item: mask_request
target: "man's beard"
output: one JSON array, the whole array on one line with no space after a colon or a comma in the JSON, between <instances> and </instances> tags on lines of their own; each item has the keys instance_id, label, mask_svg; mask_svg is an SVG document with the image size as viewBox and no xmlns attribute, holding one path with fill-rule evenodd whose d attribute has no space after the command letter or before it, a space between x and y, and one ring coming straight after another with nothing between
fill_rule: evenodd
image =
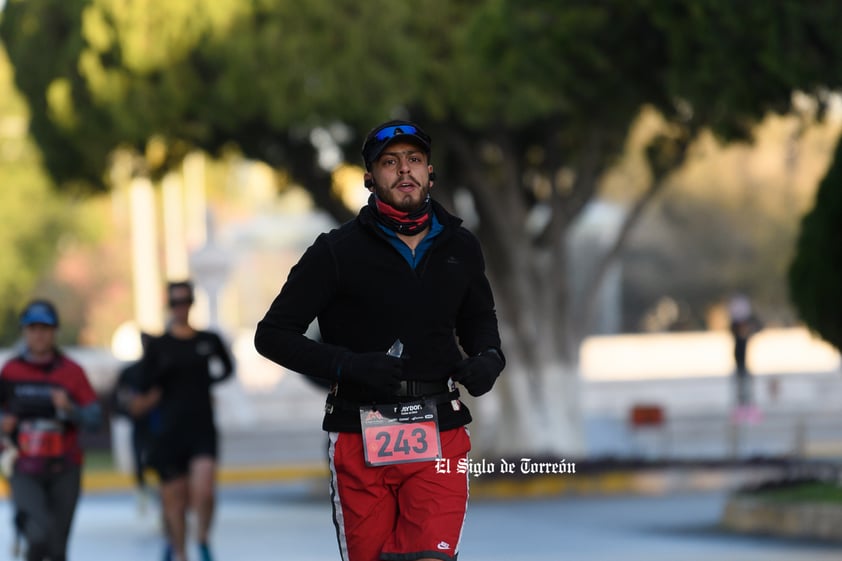
<instances>
[{"instance_id":1,"label":"man's beard","mask_svg":"<svg viewBox=\"0 0 842 561\"><path fill-rule=\"evenodd\" d=\"M414 194L406 194L402 193L396 188L388 187L384 187L378 184L375 185L375 195L382 201L388 204L397 210L410 213L419 209L426 204L427 200L430 195L431 187L428 181L426 186L419 186L419 192L421 196L416 202Z\"/></svg>"}]
</instances>

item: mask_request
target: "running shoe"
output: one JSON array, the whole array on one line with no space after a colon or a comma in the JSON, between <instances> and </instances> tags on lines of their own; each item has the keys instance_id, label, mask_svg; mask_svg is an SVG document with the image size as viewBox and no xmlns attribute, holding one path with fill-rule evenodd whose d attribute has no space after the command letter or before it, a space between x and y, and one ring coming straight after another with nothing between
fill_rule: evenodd
<instances>
[{"instance_id":1,"label":"running shoe","mask_svg":"<svg viewBox=\"0 0 842 561\"><path fill-rule=\"evenodd\" d=\"M163 560L164 561L173 561L173 550L170 544L166 544L164 551Z\"/></svg>"},{"instance_id":2,"label":"running shoe","mask_svg":"<svg viewBox=\"0 0 842 561\"><path fill-rule=\"evenodd\" d=\"M200 543L199 546L200 561L213 561L213 557L211 554L208 544L204 543Z\"/></svg>"},{"instance_id":3,"label":"running shoe","mask_svg":"<svg viewBox=\"0 0 842 561\"><path fill-rule=\"evenodd\" d=\"M135 491L135 498L137 511L140 516L145 516L148 510L148 491L144 488L137 488Z\"/></svg>"}]
</instances>

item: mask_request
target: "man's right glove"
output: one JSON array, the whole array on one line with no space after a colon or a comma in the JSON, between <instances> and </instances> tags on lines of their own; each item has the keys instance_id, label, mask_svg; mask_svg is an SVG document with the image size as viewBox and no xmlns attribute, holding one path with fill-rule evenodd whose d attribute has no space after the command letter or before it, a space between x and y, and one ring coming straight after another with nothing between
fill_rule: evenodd
<instances>
[{"instance_id":1,"label":"man's right glove","mask_svg":"<svg viewBox=\"0 0 842 561\"><path fill-rule=\"evenodd\" d=\"M388 355L382 352L370 352L366 353L348 353L341 361L338 373L338 382L347 381L373 389L376 394L392 396L396 394L403 379L402 374L403 363L402 359Z\"/></svg>"},{"instance_id":2,"label":"man's right glove","mask_svg":"<svg viewBox=\"0 0 842 561\"><path fill-rule=\"evenodd\" d=\"M451 376L452 380L456 381L466 388L472 396L477 397L486 393L491 390L497 378L506 364L499 352L491 348L476 356L464 359Z\"/></svg>"}]
</instances>

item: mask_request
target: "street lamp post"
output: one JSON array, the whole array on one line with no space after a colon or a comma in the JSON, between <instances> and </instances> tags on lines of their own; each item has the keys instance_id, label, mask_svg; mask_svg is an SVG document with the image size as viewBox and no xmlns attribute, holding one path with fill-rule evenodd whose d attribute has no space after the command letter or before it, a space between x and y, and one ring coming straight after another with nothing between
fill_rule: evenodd
<instances>
[{"instance_id":1,"label":"street lamp post","mask_svg":"<svg viewBox=\"0 0 842 561\"><path fill-rule=\"evenodd\" d=\"M208 319L209 327L214 328L219 327L219 297L231 270L230 257L228 253L216 243L215 234L215 226L212 214L209 209L206 214L207 232L205 245L190 254L190 263L192 274L197 286L206 293L208 300Z\"/></svg>"},{"instance_id":2,"label":"street lamp post","mask_svg":"<svg viewBox=\"0 0 842 561\"><path fill-rule=\"evenodd\" d=\"M206 293L208 301L208 328L223 333L219 319L219 299L232 267L230 253L216 243L215 226L212 213L209 209L206 213L206 243L190 255L191 272L197 286ZM224 428L232 426L248 426L255 422L252 404L238 379L234 378L213 388L219 425ZM222 366L217 358L208 365L212 376L216 376Z\"/></svg>"}]
</instances>

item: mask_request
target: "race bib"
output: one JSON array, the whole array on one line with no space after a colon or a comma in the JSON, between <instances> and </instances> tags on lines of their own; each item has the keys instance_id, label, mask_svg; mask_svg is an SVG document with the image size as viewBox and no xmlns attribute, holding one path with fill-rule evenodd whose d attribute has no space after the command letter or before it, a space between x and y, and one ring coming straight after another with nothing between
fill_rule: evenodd
<instances>
[{"instance_id":1,"label":"race bib","mask_svg":"<svg viewBox=\"0 0 842 561\"><path fill-rule=\"evenodd\" d=\"M30 457L43 458L59 457L65 453L64 440L64 431L61 423L50 420L25 420L20 423L18 435L18 448L21 455Z\"/></svg>"},{"instance_id":2,"label":"race bib","mask_svg":"<svg viewBox=\"0 0 842 561\"><path fill-rule=\"evenodd\" d=\"M412 462L431 461L441 457L441 448L436 405L422 401L417 402L360 407L360 413L365 459L367 466L379 466Z\"/></svg>"}]
</instances>

